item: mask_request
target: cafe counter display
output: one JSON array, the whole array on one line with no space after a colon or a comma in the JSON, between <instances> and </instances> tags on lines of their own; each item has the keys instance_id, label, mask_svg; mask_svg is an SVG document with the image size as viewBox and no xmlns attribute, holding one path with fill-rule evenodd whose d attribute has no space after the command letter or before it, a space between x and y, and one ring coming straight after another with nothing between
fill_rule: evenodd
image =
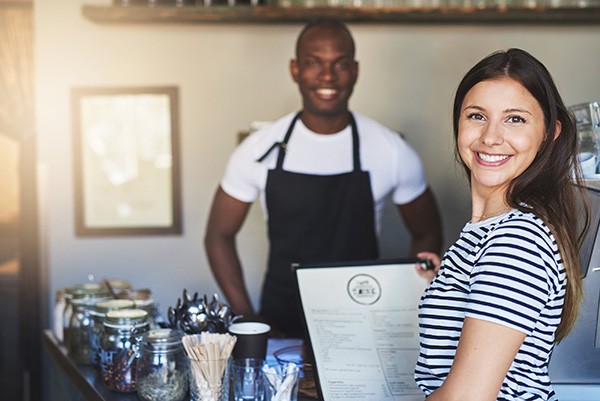
<instances>
[{"instance_id":1,"label":"cafe counter display","mask_svg":"<svg viewBox=\"0 0 600 401\"><path fill-rule=\"evenodd\" d=\"M236 322L240 319L214 294L212 298L183 290L183 298L179 298L175 306L168 308L168 322L164 321L155 308L146 310L128 298L134 291L130 286L125 292L117 291L111 278L100 283L77 284L58 291L52 330L44 331L44 344L51 362L48 366L49 390L52 399L68 400L126 400L130 399L172 401L202 400L207 401L226 401L230 399L231 383L236 384L235 377L230 380L230 366L241 358L256 358L262 362L266 359L271 368L288 364L267 353L268 343L286 345L282 340L268 341L269 324L254 322ZM301 382L298 373L293 386L276 386L276 390L288 395L291 388L294 401ZM316 399L316 388L312 379L311 393ZM262 383L263 375L257 375L256 380Z\"/></svg>"},{"instance_id":2,"label":"cafe counter display","mask_svg":"<svg viewBox=\"0 0 600 401\"><path fill-rule=\"evenodd\" d=\"M69 357L67 349L59 343L51 330L45 330L43 334L43 342L45 353L48 357L48 385L49 399L54 400L87 401L139 401L137 393L124 393L109 390L104 384L95 366L91 365L78 363ZM302 344L300 340L290 339L288 340L269 340L267 361L274 360L273 352L294 345ZM298 401L312 401L315 399L306 396L298 395Z\"/></svg>"}]
</instances>

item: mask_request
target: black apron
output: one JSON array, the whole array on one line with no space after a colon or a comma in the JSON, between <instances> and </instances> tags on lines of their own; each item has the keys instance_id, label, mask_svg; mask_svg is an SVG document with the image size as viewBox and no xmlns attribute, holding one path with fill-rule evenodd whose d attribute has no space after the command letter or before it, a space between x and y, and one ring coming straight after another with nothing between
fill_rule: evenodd
<instances>
[{"instance_id":1,"label":"black apron","mask_svg":"<svg viewBox=\"0 0 600 401\"><path fill-rule=\"evenodd\" d=\"M270 243L269 264L262 290L260 313L288 337L304 337L302 314L291 264L300 263L332 262L376 259L378 255L378 245L375 230L374 205L369 173L361 170L358 133L353 115L350 112L353 146L353 172L325 176L290 172L282 169L286 147L300 112L292 120L282 143L278 143L267 152L279 145L277 164L268 174L265 192L268 215L268 232Z\"/></svg>"}]
</instances>

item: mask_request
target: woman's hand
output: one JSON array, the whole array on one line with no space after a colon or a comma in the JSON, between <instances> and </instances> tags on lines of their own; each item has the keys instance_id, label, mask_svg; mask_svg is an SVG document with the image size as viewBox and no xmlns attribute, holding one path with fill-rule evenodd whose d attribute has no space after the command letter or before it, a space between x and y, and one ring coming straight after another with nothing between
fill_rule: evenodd
<instances>
[{"instance_id":1,"label":"woman's hand","mask_svg":"<svg viewBox=\"0 0 600 401\"><path fill-rule=\"evenodd\" d=\"M432 252L419 252L416 256L421 259L428 259L431 263L433 265L433 269L427 269L427 270L423 268L422 264L418 263L415 264L415 269L419 275L425 279L430 283L436 275L439 270L441 265L441 261L440 256Z\"/></svg>"}]
</instances>

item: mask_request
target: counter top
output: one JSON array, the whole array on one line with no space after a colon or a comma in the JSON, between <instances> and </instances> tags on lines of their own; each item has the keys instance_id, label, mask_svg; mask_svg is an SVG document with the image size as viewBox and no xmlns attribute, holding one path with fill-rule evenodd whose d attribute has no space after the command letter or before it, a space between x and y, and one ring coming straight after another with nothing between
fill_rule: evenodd
<instances>
[{"instance_id":1,"label":"counter top","mask_svg":"<svg viewBox=\"0 0 600 401\"><path fill-rule=\"evenodd\" d=\"M45 330L43 338L45 348L53 360L58 366L69 380L82 394L85 400L90 401L139 401L135 393L129 394L114 392L105 388L98 374L93 366L78 364L68 357L66 348L59 344L53 334L50 330ZM554 387L560 401L596 401L600 400L600 384L555 384ZM268 355L271 355L277 349L287 346L300 344L301 340L289 339L291 340L277 340L269 343ZM299 396L298 401L312 401L312 399Z\"/></svg>"},{"instance_id":2,"label":"counter top","mask_svg":"<svg viewBox=\"0 0 600 401\"><path fill-rule=\"evenodd\" d=\"M139 401L136 393L122 393L110 391L104 386L100 377L94 366L75 363L72 359L68 357L66 348L59 344L51 330L44 330L43 341L44 347L52 359L58 366L69 380L81 393L85 400L90 401Z\"/></svg>"},{"instance_id":3,"label":"counter top","mask_svg":"<svg viewBox=\"0 0 600 401\"><path fill-rule=\"evenodd\" d=\"M87 401L139 401L136 393L121 393L109 390L104 385L94 366L75 363L69 356L65 347L59 344L51 330L45 330L43 334L43 342L44 346L52 360L60 370L60 374L80 392L83 399ZM301 344L301 340L295 339L283 340L269 341L268 354L267 361L275 361L272 355L276 350L287 346ZM297 401L314 401L314 399L299 396Z\"/></svg>"}]
</instances>

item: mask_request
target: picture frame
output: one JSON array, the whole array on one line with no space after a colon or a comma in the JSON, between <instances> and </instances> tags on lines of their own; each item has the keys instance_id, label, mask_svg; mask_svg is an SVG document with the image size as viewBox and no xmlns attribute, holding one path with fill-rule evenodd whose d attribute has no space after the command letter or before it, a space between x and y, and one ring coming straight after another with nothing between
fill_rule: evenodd
<instances>
[{"instance_id":1,"label":"picture frame","mask_svg":"<svg viewBox=\"0 0 600 401\"><path fill-rule=\"evenodd\" d=\"M182 233L180 176L179 167L179 88L172 86L157 87L78 87L71 90L73 125L73 154L75 201L75 230L77 236L177 235Z\"/></svg>"}]
</instances>

